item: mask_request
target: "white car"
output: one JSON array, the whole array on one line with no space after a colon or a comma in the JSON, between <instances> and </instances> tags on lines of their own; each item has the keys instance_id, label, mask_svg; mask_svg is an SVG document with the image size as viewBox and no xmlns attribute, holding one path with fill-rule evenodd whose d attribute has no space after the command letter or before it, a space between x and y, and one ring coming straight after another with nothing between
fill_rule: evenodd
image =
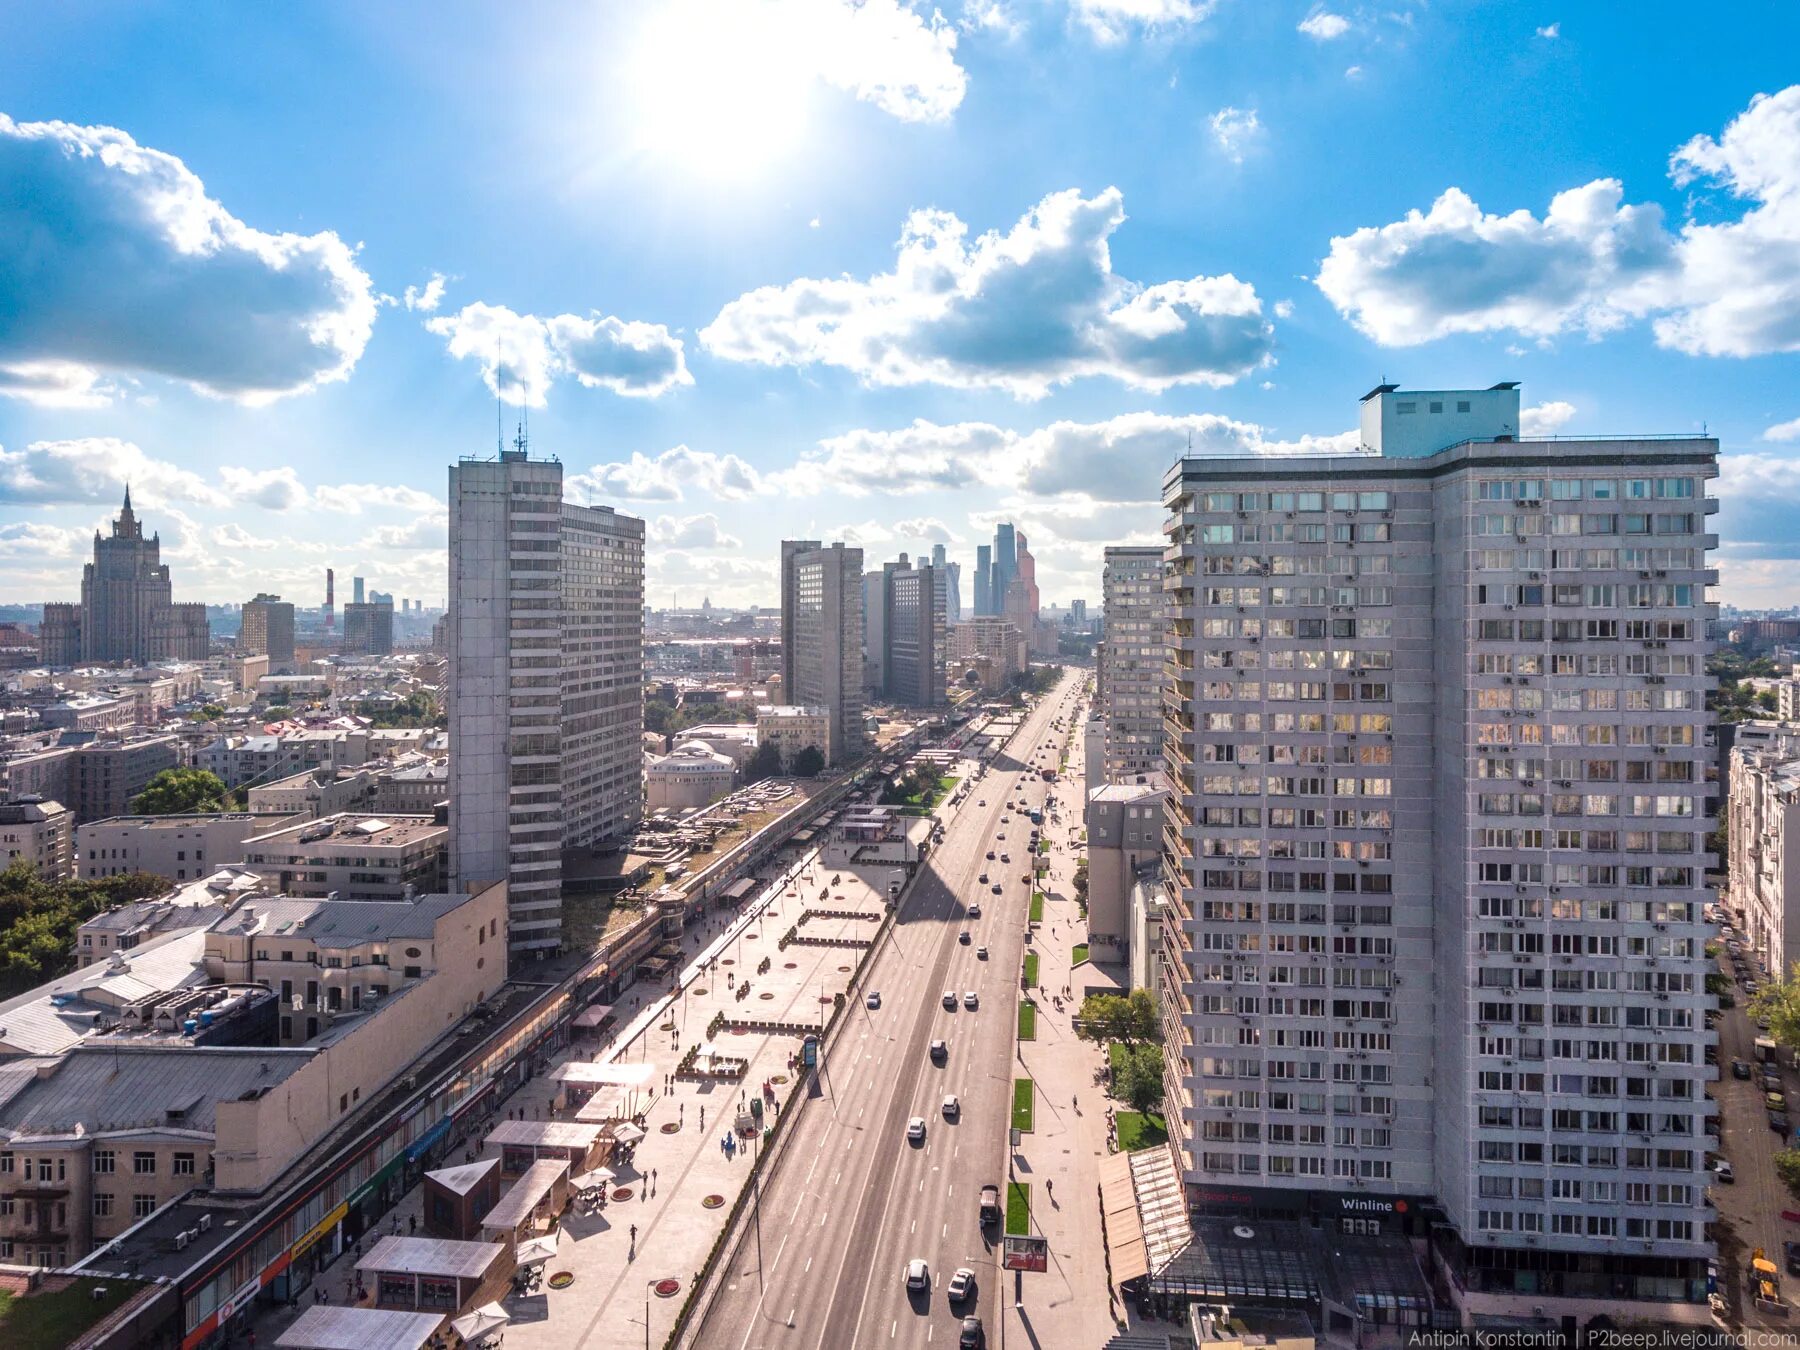
<instances>
[{"instance_id":1,"label":"white car","mask_svg":"<svg viewBox=\"0 0 1800 1350\"><path fill-rule=\"evenodd\" d=\"M966 991L963 995L963 1003L965 1008L971 1010L977 1009L979 1004L979 999L976 991Z\"/></svg>"},{"instance_id":2,"label":"white car","mask_svg":"<svg viewBox=\"0 0 1800 1350\"><path fill-rule=\"evenodd\" d=\"M923 1258L913 1258L907 1265L905 1275L905 1287L910 1292L928 1291L930 1284L929 1267Z\"/></svg>"},{"instance_id":3,"label":"white car","mask_svg":"<svg viewBox=\"0 0 1800 1350\"><path fill-rule=\"evenodd\" d=\"M972 1268L963 1267L956 1270L946 1288L947 1299L953 1303L960 1302L969 1297L973 1290L975 1282L975 1272Z\"/></svg>"},{"instance_id":4,"label":"white car","mask_svg":"<svg viewBox=\"0 0 1800 1350\"><path fill-rule=\"evenodd\" d=\"M955 1120L960 1117L960 1104L958 1098L955 1094L949 1094L944 1097L942 1104L942 1114L946 1119Z\"/></svg>"},{"instance_id":5,"label":"white car","mask_svg":"<svg viewBox=\"0 0 1800 1350\"><path fill-rule=\"evenodd\" d=\"M916 1116L909 1119L906 1132L908 1141L916 1143L923 1142L926 1136L926 1122L922 1116Z\"/></svg>"}]
</instances>

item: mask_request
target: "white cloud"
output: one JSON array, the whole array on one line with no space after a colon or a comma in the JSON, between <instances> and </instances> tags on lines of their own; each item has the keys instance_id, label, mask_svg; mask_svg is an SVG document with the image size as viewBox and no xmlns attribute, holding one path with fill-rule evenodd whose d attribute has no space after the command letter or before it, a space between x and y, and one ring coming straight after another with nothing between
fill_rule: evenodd
<instances>
[{"instance_id":1,"label":"white cloud","mask_svg":"<svg viewBox=\"0 0 1800 1350\"><path fill-rule=\"evenodd\" d=\"M308 495L294 470L287 466L257 471L228 466L220 470L220 480L229 494L236 500L276 511L283 511L306 504Z\"/></svg>"},{"instance_id":2,"label":"white cloud","mask_svg":"<svg viewBox=\"0 0 1800 1350\"><path fill-rule=\"evenodd\" d=\"M737 455L692 450L680 444L653 457L634 451L628 460L600 464L585 473L571 476L567 481L571 500L579 500L585 492L601 500L650 501L681 501L689 488L722 500L744 500L765 490L762 475Z\"/></svg>"},{"instance_id":3,"label":"white cloud","mask_svg":"<svg viewBox=\"0 0 1800 1350\"><path fill-rule=\"evenodd\" d=\"M17 521L0 525L0 557L19 557L29 559L75 557L91 536L89 532L77 527L62 527L27 521Z\"/></svg>"},{"instance_id":4,"label":"white cloud","mask_svg":"<svg viewBox=\"0 0 1800 1350\"><path fill-rule=\"evenodd\" d=\"M1015 5L1004 0L964 0L959 26L966 32L993 32L1010 41L1022 35L1028 24L1018 13Z\"/></svg>"},{"instance_id":5,"label":"white cloud","mask_svg":"<svg viewBox=\"0 0 1800 1350\"><path fill-rule=\"evenodd\" d=\"M1521 410L1521 435L1527 437L1554 435L1573 418L1577 410L1573 404L1565 401L1547 401Z\"/></svg>"},{"instance_id":6,"label":"white cloud","mask_svg":"<svg viewBox=\"0 0 1800 1350\"><path fill-rule=\"evenodd\" d=\"M647 525L647 541L661 548L682 549L734 549L742 547L742 540L723 531L716 514L705 513L684 517L667 514L653 519Z\"/></svg>"},{"instance_id":7,"label":"white cloud","mask_svg":"<svg viewBox=\"0 0 1800 1350\"><path fill-rule=\"evenodd\" d=\"M52 505L97 502L115 506L129 483L138 505L165 506L172 501L220 507L230 505L230 499L195 473L151 457L133 443L111 438L83 438L35 442L18 451L0 450L0 504Z\"/></svg>"},{"instance_id":8,"label":"white cloud","mask_svg":"<svg viewBox=\"0 0 1800 1350\"><path fill-rule=\"evenodd\" d=\"M1554 40L1560 37L1560 22L1554 22L1550 24L1536 28L1536 36L1542 39Z\"/></svg>"},{"instance_id":9,"label":"white cloud","mask_svg":"<svg viewBox=\"0 0 1800 1350\"><path fill-rule=\"evenodd\" d=\"M377 312L373 289L350 248L334 233L267 233L248 226L207 195L202 181L175 156L142 146L122 130L58 122L18 123L0 113L0 180L9 187L0 208L0 310L0 370L12 372L0 394L98 401L107 395L99 374L153 374L181 380L207 393L254 405L346 378L364 351Z\"/></svg>"},{"instance_id":10,"label":"white cloud","mask_svg":"<svg viewBox=\"0 0 1800 1350\"><path fill-rule=\"evenodd\" d=\"M646 600L655 605L667 605L679 597L682 604L697 604L703 598L709 598L717 605L769 604L777 587L778 564L773 558L745 556L741 554L699 555L680 550L657 550L646 556Z\"/></svg>"},{"instance_id":11,"label":"white cloud","mask_svg":"<svg viewBox=\"0 0 1800 1350\"><path fill-rule=\"evenodd\" d=\"M1249 147L1259 138L1262 130L1256 109L1244 109L1228 106L1218 110L1208 120L1213 138L1225 157L1235 164L1241 164Z\"/></svg>"},{"instance_id":12,"label":"white cloud","mask_svg":"<svg viewBox=\"0 0 1800 1350\"><path fill-rule=\"evenodd\" d=\"M1291 317L1294 311L1294 304L1288 300L1282 300L1275 303L1273 311L1277 318L1286 319Z\"/></svg>"},{"instance_id":13,"label":"white cloud","mask_svg":"<svg viewBox=\"0 0 1800 1350\"><path fill-rule=\"evenodd\" d=\"M213 528L211 535L212 543L222 548L261 551L274 549L280 546L278 540L252 535L237 522L228 522Z\"/></svg>"},{"instance_id":14,"label":"white cloud","mask_svg":"<svg viewBox=\"0 0 1800 1350\"><path fill-rule=\"evenodd\" d=\"M777 476L784 489L796 495L831 492L857 497L869 495L894 496L941 490L955 490L985 481L984 474L1008 472L1006 456L1017 442L1016 434L982 422L939 425L922 419L897 430L859 429L820 441L817 450L804 453L796 465Z\"/></svg>"},{"instance_id":15,"label":"white cloud","mask_svg":"<svg viewBox=\"0 0 1800 1350\"><path fill-rule=\"evenodd\" d=\"M1800 350L1800 84L1772 96L1758 95L1717 140L1699 135L1674 152L1669 171L1677 187L1710 181L1749 206L1737 220L1688 224L1671 234L1655 204L1625 205L1620 181L1604 178L1558 194L1541 220L1522 210L1503 216L1485 214L1462 189L1448 188L1427 212L1334 239L1314 281L1345 317L1378 343L1406 346L1456 333L1512 331L1543 340L1571 330L1597 336L1649 315L1658 344L1690 354L1743 356Z\"/></svg>"},{"instance_id":16,"label":"white cloud","mask_svg":"<svg viewBox=\"0 0 1800 1350\"><path fill-rule=\"evenodd\" d=\"M918 517L897 521L894 526L894 532L899 538L922 540L928 544L951 544L960 542L959 537L942 521L934 517Z\"/></svg>"},{"instance_id":17,"label":"white cloud","mask_svg":"<svg viewBox=\"0 0 1800 1350\"><path fill-rule=\"evenodd\" d=\"M0 366L0 397L15 398L39 407L54 408L88 408L102 406L114 400L120 393L118 386L102 378L100 371L77 363L60 361L42 361Z\"/></svg>"},{"instance_id":18,"label":"white cloud","mask_svg":"<svg viewBox=\"0 0 1800 1350\"><path fill-rule=\"evenodd\" d=\"M955 60L956 29L934 10L926 17L901 0L776 0L772 7L777 21L791 26L790 42L807 55L809 68L821 79L903 121L944 121L950 118L966 93L967 75Z\"/></svg>"},{"instance_id":19,"label":"white cloud","mask_svg":"<svg viewBox=\"0 0 1800 1350\"><path fill-rule=\"evenodd\" d=\"M390 524L378 527L364 541L364 546L373 548L411 550L418 549L443 550L447 547L448 515L440 510L420 515L408 522Z\"/></svg>"},{"instance_id":20,"label":"white cloud","mask_svg":"<svg viewBox=\"0 0 1800 1350\"><path fill-rule=\"evenodd\" d=\"M433 272L424 287L407 286L403 298L405 306L409 311L434 312L439 308L445 293L447 278L441 272Z\"/></svg>"},{"instance_id":21,"label":"white cloud","mask_svg":"<svg viewBox=\"0 0 1800 1350\"><path fill-rule=\"evenodd\" d=\"M684 343L661 324L624 320L594 312L588 317L566 314L543 318L477 302L455 313L426 320L426 329L447 339L448 352L454 359L476 359L488 388L509 404L542 407L553 380L569 375L588 388L606 388L619 395L653 398L694 381L685 364Z\"/></svg>"},{"instance_id":22,"label":"white cloud","mask_svg":"<svg viewBox=\"0 0 1800 1350\"><path fill-rule=\"evenodd\" d=\"M1096 40L1104 44L1123 42L1135 29L1154 31L1176 29L1204 20L1215 9L1215 0L1070 0L1074 16Z\"/></svg>"},{"instance_id":23,"label":"white cloud","mask_svg":"<svg viewBox=\"0 0 1800 1350\"><path fill-rule=\"evenodd\" d=\"M325 513L359 515L365 510L392 509L425 514L445 512L446 508L442 499L414 488L400 485L360 484L341 484L337 485L322 485L314 489L313 495L316 506Z\"/></svg>"},{"instance_id":24,"label":"white cloud","mask_svg":"<svg viewBox=\"0 0 1800 1350\"><path fill-rule=\"evenodd\" d=\"M1316 9L1298 24L1298 31L1318 41L1329 41L1343 36L1351 27L1350 21L1343 16L1320 9Z\"/></svg>"},{"instance_id":25,"label":"white cloud","mask_svg":"<svg viewBox=\"0 0 1800 1350\"><path fill-rule=\"evenodd\" d=\"M1360 79L1364 73L1363 66L1354 64L1346 68L1344 74L1346 79L1355 80Z\"/></svg>"},{"instance_id":26,"label":"white cloud","mask_svg":"<svg viewBox=\"0 0 1800 1350\"><path fill-rule=\"evenodd\" d=\"M1180 384L1227 385L1270 361L1273 333L1253 287L1228 274L1138 286L1113 273L1107 239L1125 218L1121 192L1110 187L1089 200L1073 189L1046 197L1006 233L990 232L969 242L967 226L949 211L913 211L902 231L895 270L868 278L803 279L750 292L727 304L699 338L709 352L724 359L790 366L825 364L851 371L871 385L937 384L968 388L997 388L1031 399L1081 376L1108 376L1138 388L1161 390Z\"/></svg>"},{"instance_id":27,"label":"white cloud","mask_svg":"<svg viewBox=\"0 0 1800 1350\"><path fill-rule=\"evenodd\" d=\"M1762 434L1762 439L1774 442L1783 442L1800 440L1800 417L1796 419L1769 426Z\"/></svg>"}]
</instances>

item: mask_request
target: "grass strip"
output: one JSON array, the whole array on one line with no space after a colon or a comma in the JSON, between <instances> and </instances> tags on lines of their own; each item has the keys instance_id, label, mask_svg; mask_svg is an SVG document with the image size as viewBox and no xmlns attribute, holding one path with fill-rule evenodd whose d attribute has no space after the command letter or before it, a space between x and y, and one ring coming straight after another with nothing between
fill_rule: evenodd
<instances>
[{"instance_id":1,"label":"grass strip","mask_svg":"<svg viewBox=\"0 0 1800 1350\"><path fill-rule=\"evenodd\" d=\"M1011 1126L1025 1132L1032 1132L1034 1128L1035 1104L1035 1093L1033 1080L1027 1078L1015 1079L1011 1120Z\"/></svg>"}]
</instances>

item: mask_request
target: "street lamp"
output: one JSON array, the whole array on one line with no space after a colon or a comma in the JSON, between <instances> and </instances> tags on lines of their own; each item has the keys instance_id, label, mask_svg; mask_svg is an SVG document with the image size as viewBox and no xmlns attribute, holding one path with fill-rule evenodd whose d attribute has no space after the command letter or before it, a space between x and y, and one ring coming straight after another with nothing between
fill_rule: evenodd
<instances>
[{"instance_id":1,"label":"street lamp","mask_svg":"<svg viewBox=\"0 0 1800 1350\"><path fill-rule=\"evenodd\" d=\"M645 1350L650 1350L650 1338L651 1334L650 1323L650 1298L656 1282L654 1278L646 1279L645 1312L644 1322L645 1328Z\"/></svg>"}]
</instances>

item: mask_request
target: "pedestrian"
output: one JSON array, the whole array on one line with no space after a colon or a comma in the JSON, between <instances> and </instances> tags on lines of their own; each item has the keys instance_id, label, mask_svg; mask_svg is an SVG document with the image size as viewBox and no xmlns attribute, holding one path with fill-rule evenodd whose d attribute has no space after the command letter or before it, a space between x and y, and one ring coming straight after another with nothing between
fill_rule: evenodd
<instances>
[{"instance_id":1,"label":"pedestrian","mask_svg":"<svg viewBox=\"0 0 1800 1350\"><path fill-rule=\"evenodd\" d=\"M409 1235L416 1233L417 1223L417 1215L408 1215L408 1229Z\"/></svg>"},{"instance_id":2,"label":"pedestrian","mask_svg":"<svg viewBox=\"0 0 1800 1350\"><path fill-rule=\"evenodd\" d=\"M699 1118L700 1128L704 1129L705 1119L705 1113L706 1109L703 1103L700 1108L700 1116Z\"/></svg>"},{"instance_id":3,"label":"pedestrian","mask_svg":"<svg viewBox=\"0 0 1800 1350\"><path fill-rule=\"evenodd\" d=\"M652 1187L654 1188L656 1184L658 1175L657 1169L653 1168L651 1171L651 1179Z\"/></svg>"}]
</instances>

